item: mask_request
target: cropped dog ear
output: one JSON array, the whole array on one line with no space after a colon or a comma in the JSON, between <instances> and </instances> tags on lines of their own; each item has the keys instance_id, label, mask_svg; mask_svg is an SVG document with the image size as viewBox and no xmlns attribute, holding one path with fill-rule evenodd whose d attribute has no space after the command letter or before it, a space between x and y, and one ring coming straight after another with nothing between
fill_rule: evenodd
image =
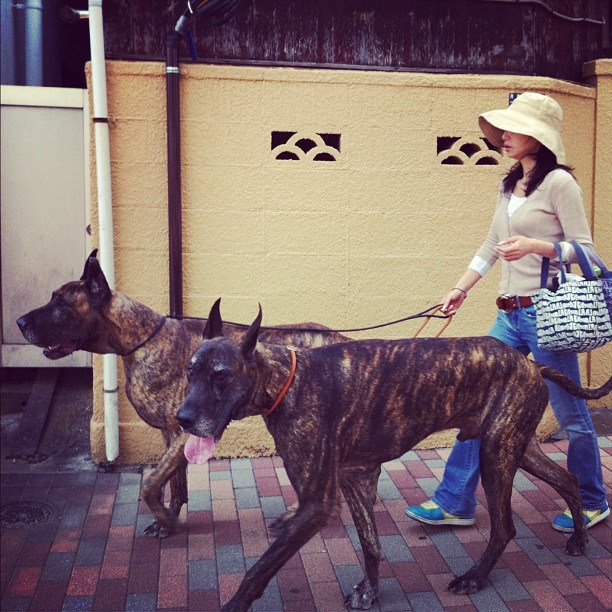
<instances>
[{"instance_id":1,"label":"cropped dog ear","mask_svg":"<svg viewBox=\"0 0 612 612\"><path fill-rule=\"evenodd\" d=\"M243 338L241 350L243 355L246 357L250 356L253 352L257 343L259 333L262 320L262 311L261 304L259 304L259 311L258 315L245 334Z\"/></svg>"},{"instance_id":2,"label":"cropped dog ear","mask_svg":"<svg viewBox=\"0 0 612 612\"><path fill-rule=\"evenodd\" d=\"M220 306L221 298L218 298L211 308L207 322L203 331L203 338L204 340L213 338L223 336L223 323L220 311Z\"/></svg>"},{"instance_id":3,"label":"cropped dog ear","mask_svg":"<svg viewBox=\"0 0 612 612\"><path fill-rule=\"evenodd\" d=\"M100 305L112 294L106 278L98 261L95 257L90 257L84 273L86 275L83 279L86 283L86 288L92 304L96 305Z\"/></svg>"},{"instance_id":4,"label":"cropped dog ear","mask_svg":"<svg viewBox=\"0 0 612 612\"><path fill-rule=\"evenodd\" d=\"M90 261L92 259L96 259L97 257L98 249L94 249L91 253L86 260L82 276L81 276L80 280L86 280Z\"/></svg>"}]
</instances>

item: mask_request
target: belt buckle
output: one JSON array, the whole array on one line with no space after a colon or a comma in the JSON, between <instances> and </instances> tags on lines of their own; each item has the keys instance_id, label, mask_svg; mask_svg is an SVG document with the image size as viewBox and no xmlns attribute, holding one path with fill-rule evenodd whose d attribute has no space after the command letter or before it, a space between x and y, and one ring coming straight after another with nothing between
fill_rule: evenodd
<instances>
[{"instance_id":1,"label":"belt buckle","mask_svg":"<svg viewBox=\"0 0 612 612\"><path fill-rule=\"evenodd\" d=\"M512 307L506 307L506 300L507 300L514 296L504 295L500 295L496 300L496 304L499 310L500 310L506 314L512 313L511 312L515 309Z\"/></svg>"}]
</instances>

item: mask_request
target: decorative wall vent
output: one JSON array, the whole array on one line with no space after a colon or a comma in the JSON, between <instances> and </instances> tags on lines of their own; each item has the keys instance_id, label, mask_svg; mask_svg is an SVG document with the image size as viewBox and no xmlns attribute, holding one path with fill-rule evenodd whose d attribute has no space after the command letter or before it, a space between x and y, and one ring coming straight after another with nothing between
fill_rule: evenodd
<instances>
[{"instance_id":1,"label":"decorative wall vent","mask_svg":"<svg viewBox=\"0 0 612 612\"><path fill-rule=\"evenodd\" d=\"M480 138L475 141L473 139L457 137L437 137L437 158L440 164L451 165L498 165L501 159L501 154L500 149L491 144L486 138Z\"/></svg>"},{"instance_id":2,"label":"decorative wall vent","mask_svg":"<svg viewBox=\"0 0 612 612\"><path fill-rule=\"evenodd\" d=\"M271 150L276 160L318 161L335 162L340 158L340 145L341 135L329 133L275 131L271 132Z\"/></svg>"}]
</instances>

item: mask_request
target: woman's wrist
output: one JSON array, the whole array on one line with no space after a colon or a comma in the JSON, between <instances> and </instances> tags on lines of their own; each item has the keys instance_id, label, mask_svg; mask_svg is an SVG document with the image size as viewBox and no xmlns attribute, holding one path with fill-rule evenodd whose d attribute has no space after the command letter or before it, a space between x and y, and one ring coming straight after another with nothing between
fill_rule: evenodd
<instances>
[{"instance_id":1,"label":"woman's wrist","mask_svg":"<svg viewBox=\"0 0 612 612\"><path fill-rule=\"evenodd\" d=\"M550 259L554 259L557 255L553 242L545 241L543 240L531 239L533 243L533 247L532 252L542 256Z\"/></svg>"},{"instance_id":2,"label":"woman's wrist","mask_svg":"<svg viewBox=\"0 0 612 612\"><path fill-rule=\"evenodd\" d=\"M462 293L465 299L467 296L467 292L463 289L459 287L455 287L451 290L456 290Z\"/></svg>"}]
</instances>

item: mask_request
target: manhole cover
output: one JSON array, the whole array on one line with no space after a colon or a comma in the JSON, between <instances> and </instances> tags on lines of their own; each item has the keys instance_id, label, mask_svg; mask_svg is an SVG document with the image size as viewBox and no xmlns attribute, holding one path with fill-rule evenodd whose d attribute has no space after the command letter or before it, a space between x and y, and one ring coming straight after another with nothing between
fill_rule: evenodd
<instances>
[{"instance_id":1,"label":"manhole cover","mask_svg":"<svg viewBox=\"0 0 612 612\"><path fill-rule=\"evenodd\" d=\"M55 514L55 510L51 505L41 502L24 501L10 503L0 508L0 523L2 528L13 529L30 528L45 524L51 520Z\"/></svg>"}]
</instances>

